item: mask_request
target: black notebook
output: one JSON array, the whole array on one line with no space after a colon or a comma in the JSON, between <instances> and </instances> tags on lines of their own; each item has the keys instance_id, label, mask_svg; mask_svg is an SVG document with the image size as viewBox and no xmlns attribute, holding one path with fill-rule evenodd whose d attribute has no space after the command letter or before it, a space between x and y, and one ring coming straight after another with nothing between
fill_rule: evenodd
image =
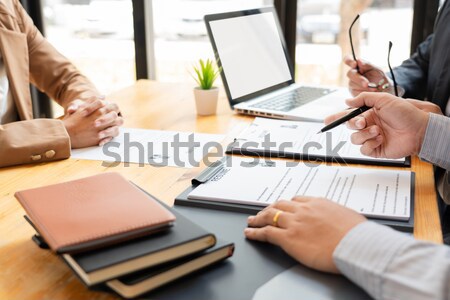
<instances>
[{"instance_id":1,"label":"black notebook","mask_svg":"<svg viewBox=\"0 0 450 300\"><path fill-rule=\"evenodd\" d=\"M66 254L60 255L63 259L86 285L90 286L125 275L142 269L147 268L202 251L215 245L216 239L214 235L189 220L172 208L166 207L176 216L176 223L171 229L145 237L140 238L105 248L78 254ZM38 242L43 242L42 237L36 236L33 239Z\"/></svg>"},{"instance_id":2,"label":"black notebook","mask_svg":"<svg viewBox=\"0 0 450 300\"><path fill-rule=\"evenodd\" d=\"M124 298L133 298L153 290L159 287L193 273L202 270L227 258L233 255L234 249L234 244L218 240L215 246L199 253L192 255L154 267L146 269L106 282L106 286Z\"/></svg>"},{"instance_id":3,"label":"black notebook","mask_svg":"<svg viewBox=\"0 0 450 300\"><path fill-rule=\"evenodd\" d=\"M249 127L239 134L235 139L235 141L228 146L226 153L233 154L239 154L248 156L292 158L317 162L328 162L351 163L388 166L411 167L411 161L410 157L395 159L375 158L366 156L360 153L360 146L351 143L350 138L352 131L343 126L339 126L325 133L316 134L324 125L320 123L270 119L257 117Z\"/></svg>"}]
</instances>

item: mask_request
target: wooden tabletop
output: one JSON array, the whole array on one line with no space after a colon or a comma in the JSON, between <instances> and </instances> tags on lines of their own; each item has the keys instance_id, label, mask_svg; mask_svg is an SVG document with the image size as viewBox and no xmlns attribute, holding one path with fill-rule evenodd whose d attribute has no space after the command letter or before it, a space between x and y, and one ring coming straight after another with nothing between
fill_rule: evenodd
<instances>
[{"instance_id":1,"label":"wooden tabletop","mask_svg":"<svg viewBox=\"0 0 450 300\"><path fill-rule=\"evenodd\" d=\"M61 161L5 168L0 168L0 299L84 299L88 298L109 299L115 296L105 293L89 291L59 258L48 251L39 249L30 239L34 232L23 218L24 211L14 197L15 191L76 179L104 172L119 172L124 176L167 203L172 204L175 197L190 185L190 179L201 171L202 167L190 169L132 164L115 166L102 165L101 161L93 161L69 159ZM225 144L250 123L254 117L236 115L230 110L225 94L221 89L217 115L202 117L196 115L192 86L169 83L161 83L143 80L132 86L111 94L109 99L119 104L125 119L125 127L165 130L190 131L205 133L217 133L226 135ZM432 166L413 157L411 170L416 173L415 192L415 222L414 237L442 244L442 238L437 207Z\"/></svg>"}]
</instances>

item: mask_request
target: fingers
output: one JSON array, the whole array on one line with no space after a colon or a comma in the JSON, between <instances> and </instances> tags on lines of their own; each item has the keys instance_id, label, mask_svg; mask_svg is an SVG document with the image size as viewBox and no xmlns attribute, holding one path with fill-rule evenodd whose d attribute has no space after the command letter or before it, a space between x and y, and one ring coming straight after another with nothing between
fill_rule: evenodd
<instances>
[{"instance_id":1,"label":"fingers","mask_svg":"<svg viewBox=\"0 0 450 300\"><path fill-rule=\"evenodd\" d=\"M366 77L369 81L373 82L377 82L382 79L387 79L382 69L366 61L358 59L357 61L361 74Z\"/></svg>"},{"instance_id":2,"label":"fingers","mask_svg":"<svg viewBox=\"0 0 450 300\"><path fill-rule=\"evenodd\" d=\"M116 119L120 119L120 124L118 123L115 124L121 126L123 123L123 119L118 106L114 103L110 103L106 102L104 107L103 107L99 109L100 117L97 118L94 123L96 127L104 127L108 125L108 124L112 124L112 121Z\"/></svg>"},{"instance_id":3,"label":"fingers","mask_svg":"<svg viewBox=\"0 0 450 300\"><path fill-rule=\"evenodd\" d=\"M86 101L86 105L82 110L82 114L85 118L86 117L90 115L99 109L105 106L105 102L102 100L98 98L95 99L90 101Z\"/></svg>"},{"instance_id":4,"label":"fingers","mask_svg":"<svg viewBox=\"0 0 450 300\"><path fill-rule=\"evenodd\" d=\"M117 115L121 116L120 110L117 104L109 102L104 100L104 96L100 96L96 97L92 97L84 101L77 99L71 102L68 107L66 113L71 114L79 110L80 110L83 117L91 116L94 112L99 112L100 115L104 115L108 113L113 111L117 113Z\"/></svg>"},{"instance_id":5,"label":"fingers","mask_svg":"<svg viewBox=\"0 0 450 300\"><path fill-rule=\"evenodd\" d=\"M367 124L367 121L365 117L363 116L359 116L352 119L347 122L347 126L349 129L356 130L360 130L366 128Z\"/></svg>"},{"instance_id":6,"label":"fingers","mask_svg":"<svg viewBox=\"0 0 450 300\"><path fill-rule=\"evenodd\" d=\"M114 111L119 115L120 115L120 110L117 104L106 101L105 109L107 112Z\"/></svg>"},{"instance_id":7,"label":"fingers","mask_svg":"<svg viewBox=\"0 0 450 300\"><path fill-rule=\"evenodd\" d=\"M281 243L285 238L285 229L283 229L271 226L264 226L266 227L258 228L246 228L244 231L245 236L249 239L264 242L268 242L279 246Z\"/></svg>"},{"instance_id":8,"label":"fingers","mask_svg":"<svg viewBox=\"0 0 450 300\"><path fill-rule=\"evenodd\" d=\"M361 146L360 151L362 154L367 156L374 157L378 157L378 155L379 151L377 151L379 147L383 144L384 138L383 140L383 136L380 135L375 138L367 141Z\"/></svg>"},{"instance_id":9,"label":"fingers","mask_svg":"<svg viewBox=\"0 0 450 300\"><path fill-rule=\"evenodd\" d=\"M100 138L99 146L102 146L110 141L115 137L119 135L119 127L123 125L123 118L118 116L116 111L112 111L98 119L94 123L97 128L102 129L99 133L99 140Z\"/></svg>"},{"instance_id":10,"label":"fingers","mask_svg":"<svg viewBox=\"0 0 450 300\"><path fill-rule=\"evenodd\" d=\"M98 145L101 146L111 141L114 137L118 136L120 132L119 127L120 126L112 126L114 127L110 127L98 133L98 137L100 140Z\"/></svg>"},{"instance_id":11,"label":"fingers","mask_svg":"<svg viewBox=\"0 0 450 300\"><path fill-rule=\"evenodd\" d=\"M116 111L111 111L107 113L102 115L94 121L94 126L101 129L111 126L116 125L121 126L123 123L123 118L119 117Z\"/></svg>"},{"instance_id":12,"label":"fingers","mask_svg":"<svg viewBox=\"0 0 450 300\"><path fill-rule=\"evenodd\" d=\"M264 242L267 242L278 245L284 240L284 228L288 227L289 221L295 208L296 204L289 201L281 200L266 208L261 211L255 216L248 216L248 224L250 227L245 229L244 232L247 238Z\"/></svg>"},{"instance_id":13,"label":"fingers","mask_svg":"<svg viewBox=\"0 0 450 300\"><path fill-rule=\"evenodd\" d=\"M267 208L272 207L278 210L280 210L292 213L296 211L296 209L297 205L291 201L281 200L279 200Z\"/></svg>"},{"instance_id":14,"label":"fingers","mask_svg":"<svg viewBox=\"0 0 450 300\"><path fill-rule=\"evenodd\" d=\"M376 84L374 88L372 85L374 83L372 83L367 80L367 83L362 85L356 82L350 81L349 84L349 88L353 95L358 94L364 92L376 92L378 91L377 86Z\"/></svg>"},{"instance_id":15,"label":"fingers","mask_svg":"<svg viewBox=\"0 0 450 300\"><path fill-rule=\"evenodd\" d=\"M363 92L354 98L346 100L346 104L350 106L351 107L360 107L364 105L371 107L375 107L378 109L382 108L381 107L389 102L393 101L396 97L386 93L381 93Z\"/></svg>"},{"instance_id":16,"label":"fingers","mask_svg":"<svg viewBox=\"0 0 450 300\"><path fill-rule=\"evenodd\" d=\"M124 122L122 117L119 115L120 111L118 106L114 103L109 103L106 101L102 101L104 105L100 106L97 103L97 99L91 103L90 109L98 108L95 111L100 115L94 122L94 126L99 130L98 137L99 141L100 140L98 145L101 146L109 142L115 137L119 135L119 127L123 125Z\"/></svg>"},{"instance_id":17,"label":"fingers","mask_svg":"<svg viewBox=\"0 0 450 300\"><path fill-rule=\"evenodd\" d=\"M367 141L371 139L375 138L380 134L380 130L378 126L374 125L369 127L368 127L352 134L351 137L351 142L356 145L361 145L365 143Z\"/></svg>"},{"instance_id":18,"label":"fingers","mask_svg":"<svg viewBox=\"0 0 450 300\"><path fill-rule=\"evenodd\" d=\"M114 137L118 135L119 133L119 126L111 126L107 128L106 128L103 130L99 131L99 133L98 135L100 140L110 137Z\"/></svg>"},{"instance_id":19,"label":"fingers","mask_svg":"<svg viewBox=\"0 0 450 300\"><path fill-rule=\"evenodd\" d=\"M367 122L365 117L363 116L358 116L346 122L348 129L359 130L364 128L367 126ZM340 118L348 114L352 110L347 110L329 116L325 118L324 123L327 125Z\"/></svg>"},{"instance_id":20,"label":"fingers","mask_svg":"<svg viewBox=\"0 0 450 300\"><path fill-rule=\"evenodd\" d=\"M284 215L282 218L280 213L277 220L277 224L273 224L274 220L275 214L279 211L283 212L282 215L294 213L296 210L298 205L291 201L280 200L275 203L265 208L261 211L255 216L250 216L248 220L248 225L256 227L260 227L268 225L274 225L280 227L285 228L287 224L285 223L286 218Z\"/></svg>"},{"instance_id":21,"label":"fingers","mask_svg":"<svg viewBox=\"0 0 450 300\"><path fill-rule=\"evenodd\" d=\"M364 69L365 70L372 69L373 67L372 65L360 59L354 60L353 56L348 54L348 55L345 56L343 60L346 65L353 69L356 69L357 65L359 66L360 70Z\"/></svg>"},{"instance_id":22,"label":"fingers","mask_svg":"<svg viewBox=\"0 0 450 300\"><path fill-rule=\"evenodd\" d=\"M356 69L357 63L353 58L351 55L346 55L344 58L344 63L348 66L353 69Z\"/></svg>"},{"instance_id":23,"label":"fingers","mask_svg":"<svg viewBox=\"0 0 450 300\"><path fill-rule=\"evenodd\" d=\"M116 117L110 121L106 121L99 126L104 128L104 129L100 131L98 135L100 140L99 145L100 146L102 146L110 141L115 137L119 135L120 131L119 127L123 125L123 119L122 117L118 117L116 112L110 112L109 115L112 115Z\"/></svg>"},{"instance_id":24,"label":"fingers","mask_svg":"<svg viewBox=\"0 0 450 300\"><path fill-rule=\"evenodd\" d=\"M370 63L369 63L366 61L360 59L354 60L352 55L346 55L343 60L345 64L356 71L356 66L358 65L359 68L361 73L363 74L366 72L373 70L377 70L380 69L376 67Z\"/></svg>"},{"instance_id":25,"label":"fingers","mask_svg":"<svg viewBox=\"0 0 450 300\"><path fill-rule=\"evenodd\" d=\"M358 89L365 90L367 89L369 84L369 80L358 72L356 69L350 69L347 73L347 77L349 78L350 84L350 88L353 89Z\"/></svg>"},{"instance_id":26,"label":"fingers","mask_svg":"<svg viewBox=\"0 0 450 300\"><path fill-rule=\"evenodd\" d=\"M378 85L372 82L370 78L366 77L366 72L363 76L354 69L352 69L347 72L347 76L349 79L349 89L352 95L356 96L363 92L377 92L378 90Z\"/></svg>"},{"instance_id":27,"label":"fingers","mask_svg":"<svg viewBox=\"0 0 450 300\"><path fill-rule=\"evenodd\" d=\"M73 101L72 100L66 110L67 115L68 114L72 114L76 112L77 110L82 108L86 105L85 102L79 99L77 99Z\"/></svg>"},{"instance_id":28,"label":"fingers","mask_svg":"<svg viewBox=\"0 0 450 300\"><path fill-rule=\"evenodd\" d=\"M255 216L249 216L247 222L250 227L257 227L272 226L282 228L287 228L288 220L291 213L284 211L271 207L268 208L261 211Z\"/></svg>"},{"instance_id":29,"label":"fingers","mask_svg":"<svg viewBox=\"0 0 450 300\"><path fill-rule=\"evenodd\" d=\"M112 140L113 138L114 137L110 137L106 138L100 141L98 145L101 147Z\"/></svg>"},{"instance_id":30,"label":"fingers","mask_svg":"<svg viewBox=\"0 0 450 300\"><path fill-rule=\"evenodd\" d=\"M381 69L375 67L371 64L358 59L355 61L350 55L344 56L344 63L350 67L351 69L347 72L347 76L349 80L349 89L353 95L357 95L362 92L376 92L378 87L377 83L381 80L386 80L385 75ZM357 68L358 65L359 71Z\"/></svg>"}]
</instances>

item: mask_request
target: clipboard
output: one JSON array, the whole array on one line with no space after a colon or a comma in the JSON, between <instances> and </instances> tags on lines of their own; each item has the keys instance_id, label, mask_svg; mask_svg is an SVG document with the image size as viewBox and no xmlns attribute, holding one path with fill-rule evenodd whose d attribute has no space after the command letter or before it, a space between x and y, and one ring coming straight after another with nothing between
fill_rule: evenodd
<instances>
[{"instance_id":1,"label":"clipboard","mask_svg":"<svg viewBox=\"0 0 450 300\"><path fill-rule=\"evenodd\" d=\"M212 164L191 181L191 185L179 195L175 198L175 205L195 207L219 210L225 211L238 212L245 214L249 214L253 215L261 211L264 207L253 205L215 201L192 199L188 199L188 195L197 187L212 178L222 170L226 164L226 160L230 156L226 156ZM402 232L413 233L414 225L415 179L415 173L411 172L410 218L406 221L400 220L390 220L378 218L368 217L367 218L380 224L385 225Z\"/></svg>"}]
</instances>

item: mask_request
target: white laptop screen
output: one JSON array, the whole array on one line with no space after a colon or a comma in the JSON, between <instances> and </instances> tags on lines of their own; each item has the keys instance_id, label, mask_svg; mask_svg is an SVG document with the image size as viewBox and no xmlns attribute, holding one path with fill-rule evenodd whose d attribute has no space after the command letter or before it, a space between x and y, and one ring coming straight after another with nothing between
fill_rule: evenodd
<instances>
[{"instance_id":1,"label":"white laptop screen","mask_svg":"<svg viewBox=\"0 0 450 300\"><path fill-rule=\"evenodd\" d=\"M291 74L277 26L274 14L271 11L262 13L211 21L210 22L211 33L214 39L219 57L232 99L239 98L291 80L293 80Z\"/></svg>"}]
</instances>

